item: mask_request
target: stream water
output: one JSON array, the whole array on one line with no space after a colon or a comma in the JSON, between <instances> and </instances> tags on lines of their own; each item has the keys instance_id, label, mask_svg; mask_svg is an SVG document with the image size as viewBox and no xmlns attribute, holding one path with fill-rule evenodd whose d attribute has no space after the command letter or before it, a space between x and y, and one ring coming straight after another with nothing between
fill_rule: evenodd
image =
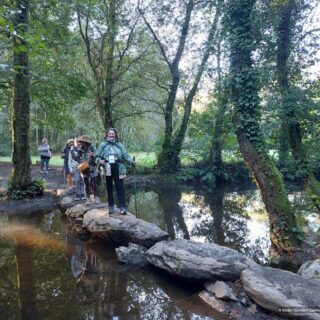
<instances>
[{"instance_id":1,"label":"stream water","mask_svg":"<svg viewBox=\"0 0 320 320\"><path fill-rule=\"evenodd\" d=\"M219 315L215 314L196 297L201 288L191 283L173 278L164 273L150 267L135 269L118 264L113 247L97 241L83 242L71 234L67 220L58 210L31 217L0 215L0 319L128 319L226 319ZM192 239L197 241L215 243L233 248L262 263L268 263L270 246L268 220L258 192L254 188L243 187L226 191L221 189L215 192L209 192L194 188L177 187L139 190L135 196L128 191L128 206L130 211L134 213L136 200L138 217L153 223L169 233L171 239L178 238ZM319 228L320 222L316 214L309 210L303 193L296 191L290 193L290 198L307 219L305 227L314 231Z\"/></svg>"}]
</instances>

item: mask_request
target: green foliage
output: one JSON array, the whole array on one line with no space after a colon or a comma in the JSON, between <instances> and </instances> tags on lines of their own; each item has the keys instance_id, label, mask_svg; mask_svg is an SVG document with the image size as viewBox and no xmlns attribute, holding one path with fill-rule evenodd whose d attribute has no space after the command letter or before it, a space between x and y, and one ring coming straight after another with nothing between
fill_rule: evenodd
<instances>
[{"instance_id":1,"label":"green foliage","mask_svg":"<svg viewBox=\"0 0 320 320\"><path fill-rule=\"evenodd\" d=\"M181 181L186 182L194 181L196 177L200 175L201 169L190 167L185 167L187 168L182 168L179 172L177 176L177 179Z\"/></svg>"},{"instance_id":2,"label":"green foliage","mask_svg":"<svg viewBox=\"0 0 320 320\"><path fill-rule=\"evenodd\" d=\"M37 197L43 195L44 190L45 186L45 180L41 178L40 179L32 181L33 182L29 185L24 187L12 185L10 185L6 193L10 199L17 200L25 198L32 198Z\"/></svg>"}]
</instances>

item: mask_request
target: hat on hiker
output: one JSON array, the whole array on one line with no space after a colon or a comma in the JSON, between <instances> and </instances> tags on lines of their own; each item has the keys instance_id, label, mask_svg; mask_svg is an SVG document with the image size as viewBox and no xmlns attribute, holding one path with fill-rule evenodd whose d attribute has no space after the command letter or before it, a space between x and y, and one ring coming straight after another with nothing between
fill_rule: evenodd
<instances>
[{"instance_id":1,"label":"hat on hiker","mask_svg":"<svg viewBox=\"0 0 320 320\"><path fill-rule=\"evenodd\" d=\"M67 142L67 144L73 143L73 145L75 141L73 140L75 139L68 139Z\"/></svg>"},{"instance_id":2,"label":"hat on hiker","mask_svg":"<svg viewBox=\"0 0 320 320\"><path fill-rule=\"evenodd\" d=\"M81 137L77 139L77 141L82 142L91 143L88 136L86 135L82 135Z\"/></svg>"}]
</instances>

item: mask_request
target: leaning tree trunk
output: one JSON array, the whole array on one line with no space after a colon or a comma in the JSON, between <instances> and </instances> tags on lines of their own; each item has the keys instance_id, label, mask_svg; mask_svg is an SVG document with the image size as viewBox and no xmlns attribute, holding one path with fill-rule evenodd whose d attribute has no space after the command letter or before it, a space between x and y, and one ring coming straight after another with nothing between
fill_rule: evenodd
<instances>
[{"instance_id":1,"label":"leaning tree trunk","mask_svg":"<svg viewBox=\"0 0 320 320\"><path fill-rule=\"evenodd\" d=\"M279 22L277 30L277 77L281 100L281 108L280 112L281 118L281 127L280 144L279 157L280 167L283 163L286 154L287 156L288 147L290 147L295 161L297 171L299 171L303 184L316 208L320 211L320 184L319 182L311 171L302 140L302 132L299 120L296 114L295 106L290 103L290 97L289 64L289 58L291 51L291 47L295 17L293 11L296 5L295 0L289 0L281 5L279 13Z\"/></svg>"},{"instance_id":2,"label":"leaning tree trunk","mask_svg":"<svg viewBox=\"0 0 320 320\"><path fill-rule=\"evenodd\" d=\"M29 5L28 0L16 0L15 5L14 26L16 33L14 37L14 60L13 64L15 72L14 79L14 90L13 113L13 151L12 155L13 169L10 181L12 187L18 186L23 187L29 186L32 181L31 174L31 161L29 145L30 109L29 82L28 44L25 39L28 32L29 18Z\"/></svg>"},{"instance_id":3,"label":"leaning tree trunk","mask_svg":"<svg viewBox=\"0 0 320 320\"><path fill-rule=\"evenodd\" d=\"M279 251L289 251L298 244L298 240L297 235L293 232L297 226L294 212L288 200L283 181L277 169L269 158L265 149L264 141L262 137L259 122L260 124L259 100L251 55L254 48L254 40L252 37L252 23L251 17L255 0L230 0L228 8L229 21L228 26L230 46L230 74L231 100L235 109L234 120L237 128L236 132L241 152L249 169L253 174L257 185L261 192L262 198L269 216L270 223L271 241L277 247Z\"/></svg>"}]
</instances>

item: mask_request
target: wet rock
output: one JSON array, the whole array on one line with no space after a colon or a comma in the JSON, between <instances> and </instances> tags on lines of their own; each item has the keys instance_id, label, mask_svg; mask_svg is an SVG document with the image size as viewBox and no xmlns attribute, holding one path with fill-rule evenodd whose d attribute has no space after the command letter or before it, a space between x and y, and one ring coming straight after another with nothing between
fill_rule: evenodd
<instances>
[{"instance_id":1,"label":"wet rock","mask_svg":"<svg viewBox=\"0 0 320 320\"><path fill-rule=\"evenodd\" d=\"M74 206L74 202L73 201L73 206L68 208L65 213L69 218L76 218L84 216L85 213L93 209L93 207L96 208L103 208L105 213L107 210L107 206L106 204L92 205L86 205L83 203L79 203L75 205ZM64 199L66 199L65 197Z\"/></svg>"},{"instance_id":2,"label":"wet rock","mask_svg":"<svg viewBox=\"0 0 320 320\"><path fill-rule=\"evenodd\" d=\"M312 261L308 261L301 266L297 273L303 277L309 279L319 280L320 282L320 259L319 259Z\"/></svg>"},{"instance_id":3,"label":"wet rock","mask_svg":"<svg viewBox=\"0 0 320 320\"><path fill-rule=\"evenodd\" d=\"M231 301L225 301L220 299L216 297L211 293L207 291L202 291L199 295L200 299L210 306L213 310L219 313L228 317L228 319L239 320L258 320L256 319L263 320L269 320L273 319L275 320L280 318L274 317L264 314L263 312L259 313L255 305L252 305L248 308L246 308L237 302Z\"/></svg>"},{"instance_id":4,"label":"wet rock","mask_svg":"<svg viewBox=\"0 0 320 320\"><path fill-rule=\"evenodd\" d=\"M215 294L211 292L206 289L199 294L200 299L210 306L213 310L230 319L235 320L271 320L279 320L283 318L265 311L265 310L261 308L252 301L246 298L246 303L245 305L238 301L224 300L218 298Z\"/></svg>"},{"instance_id":5,"label":"wet rock","mask_svg":"<svg viewBox=\"0 0 320 320\"><path fill-rule=\"evenodd\" d=\"M148 262L145 256L146 248L142 246L131 243L130 242L128 247L121 246L121 247L116 248L116 254L117 256L119 261L123 263L135 266L144 266L149 263Z\"/></svg>"},{"instance_id":6,"label":"wet rock","mask_svg":"<svg viewBox=\"0 0 320 320\"><path fill-rule=\"evenodd\" d=\"M257 267L242 271L241 278L245 291L256 303L264 308L280 315L283 317L292 317L295 319L310 319L319 320L320 318L319 310L320 292L320 282L307 279L288 271L280 270L267 267Z\"/></svg>"},{"instance_id":7,"label":"wet rock","mask_svg":"<svg viewBox=\"0 0 320 320\"><path fill-rule=\"evenodd\" d=\"M103 209L93 209L87 212L84 216L84 220L83 225L93 234L105 235L109 239L115 242L123 245L127 245L131 242L136 244L140 244L148 248L158 242L168 238L168 234L155 225L137 218L128 212L126 216L116 214L109 216L106 209L102 208Z\"/></svg>"},{"instance_id":8,"label":"wet rock","mask_svg":"<svg viewBox=\"0 0 320 320\"><path fill-rule=\"evenodd\" d=\"M221 279L224 280L231 280L239 278L242 270L257 264L254 261L231 249L214 244L207 244L186 240L180 239L171 241L163 241L158 243L148 250L146 254L149 262L155 266L167 271L171 274L193 279L199 279L209 281Z\"/></svg>"},{"instance_id":9,"label":"wet rock","mask_svg":"<svg viewBox=\"0 0 320 320\"><path fill-rule=\"evenodd\" d=\"M224 300L238 301L237 297L236 296L231 287L226 284L225 282L221 281L217 281L213 283L206 282L208 283L205 283L205 287L208 292L212 293L218 298Z\"/></svg>"},{"instance_id":10,"label":"wet rock","mask_svg":"<svg viewBox=\"0 0 320 320\"><path fill-rule=\"evenodd\" d=\"M74 198L71 196L65 196L61 198L59 202L60 207L65 210L66 209L67 209L74 206Z\"/></svg>"}]
</instances>

